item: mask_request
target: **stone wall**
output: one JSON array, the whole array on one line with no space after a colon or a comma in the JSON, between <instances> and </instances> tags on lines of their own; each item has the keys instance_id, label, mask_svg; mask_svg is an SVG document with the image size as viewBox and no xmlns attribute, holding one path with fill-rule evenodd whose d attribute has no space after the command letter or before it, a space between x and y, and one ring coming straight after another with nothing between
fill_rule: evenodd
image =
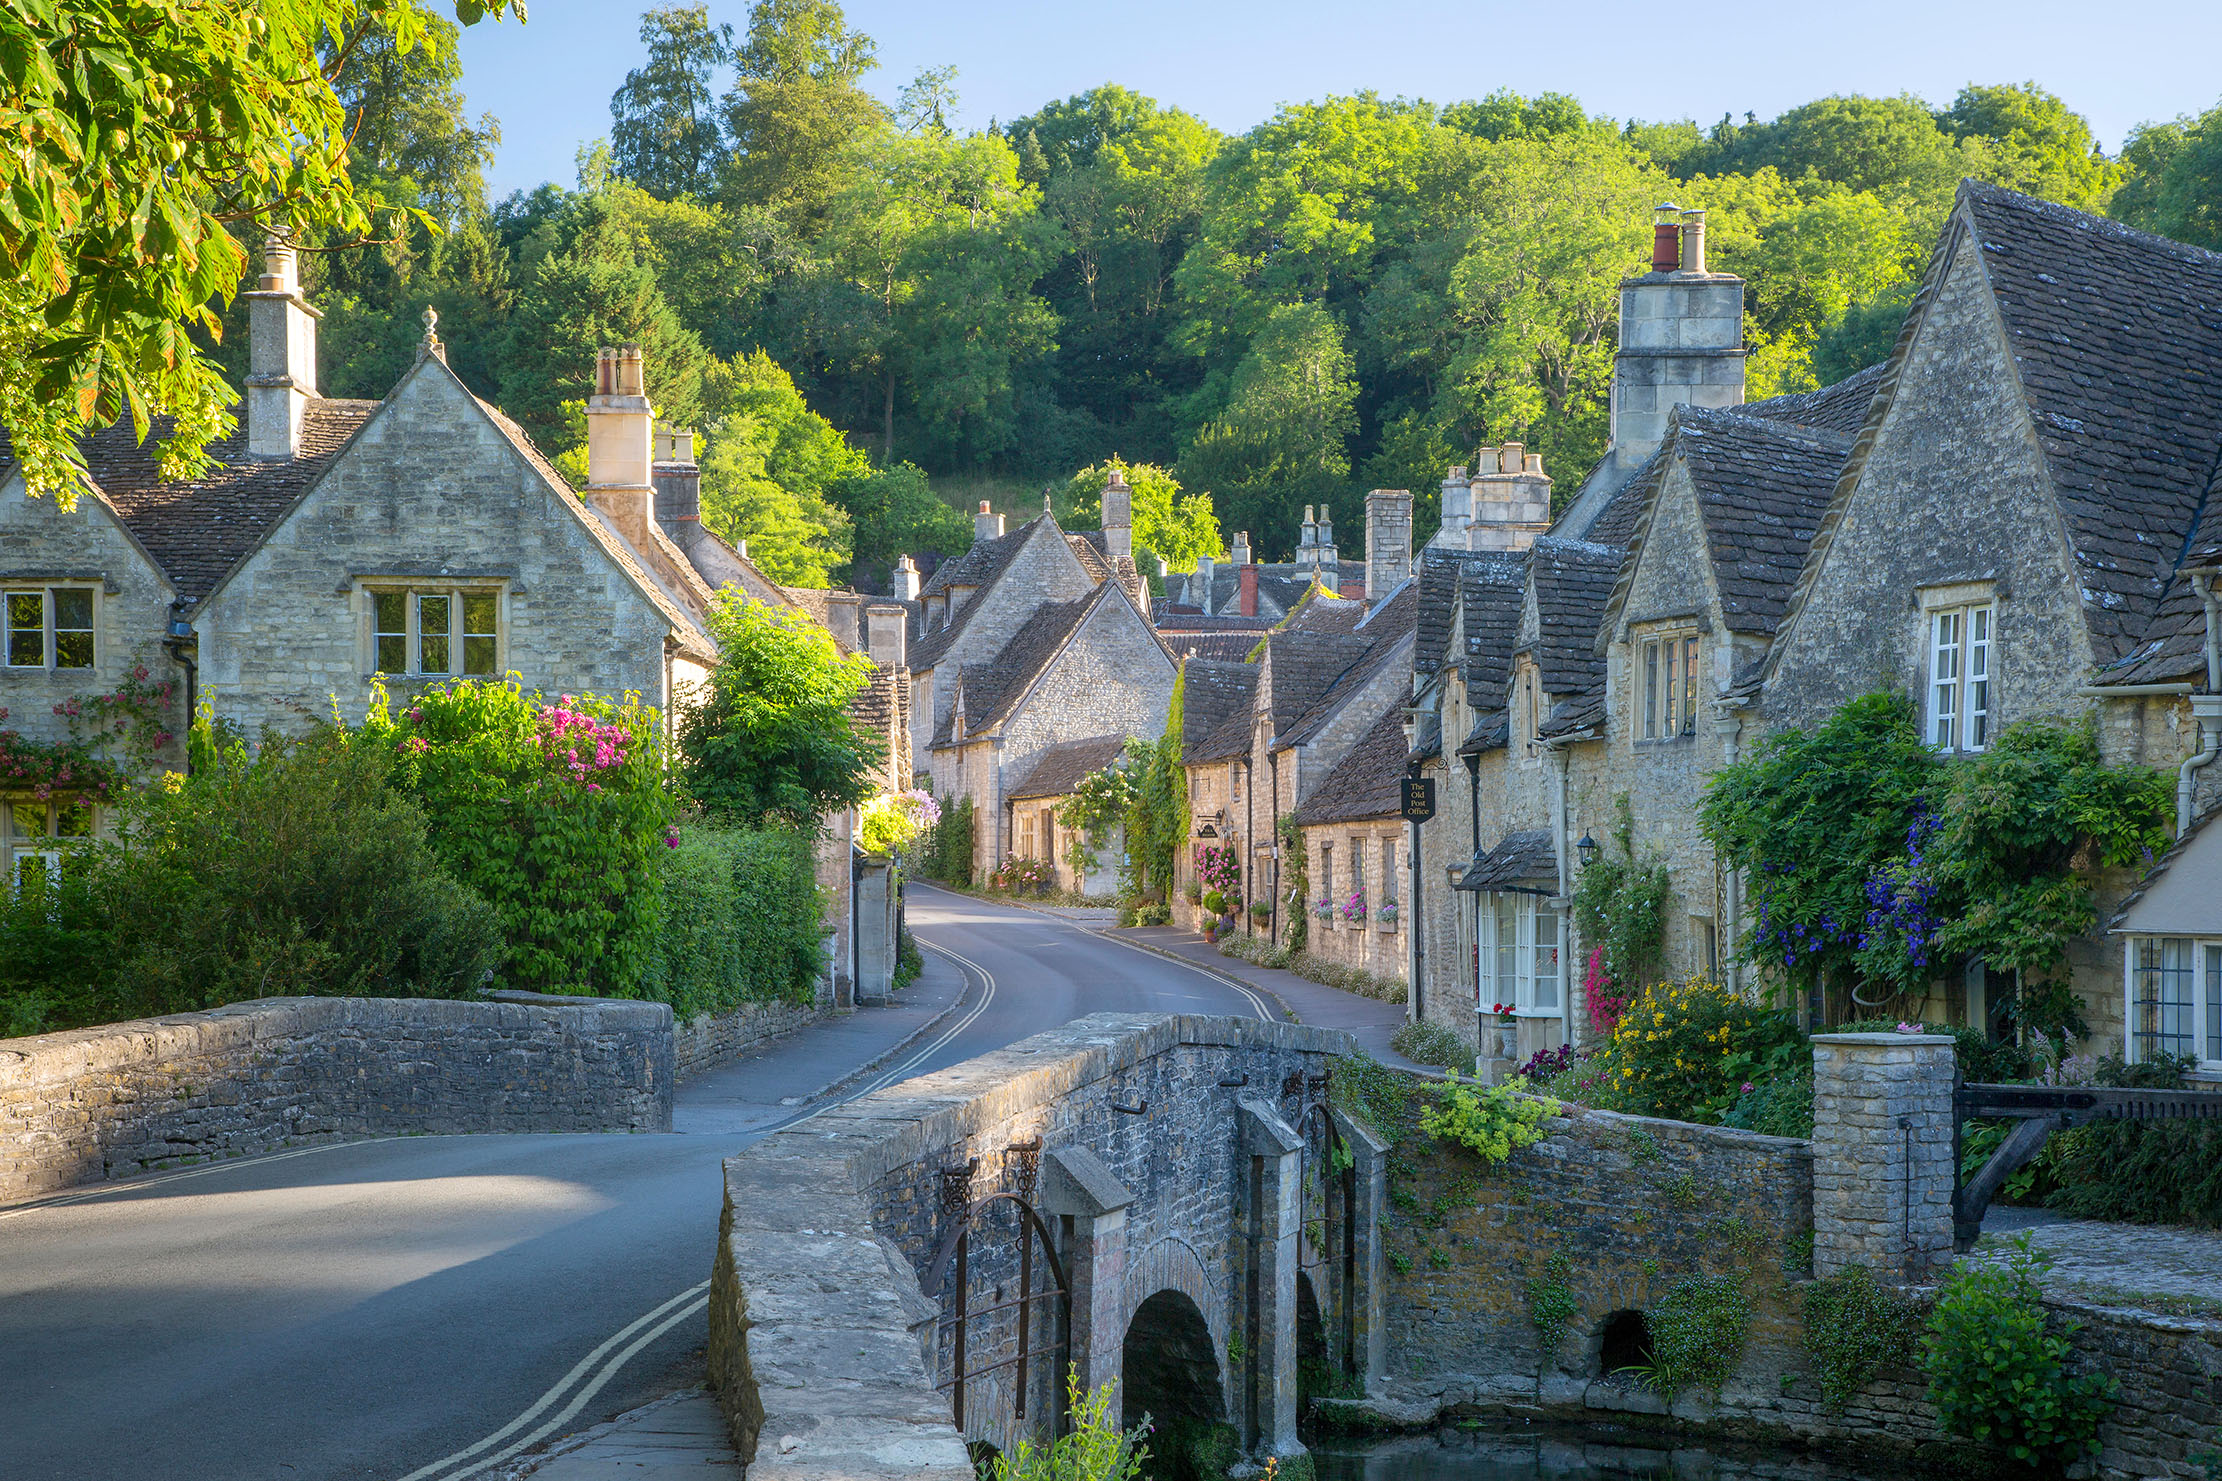
<instances>
[{"instance_id":1,"label":"stone wall","mask_svg":"<svg viewBox=\"0 0 2222 1481\"><path fill-rule=\"evenodd\" d=\"M1410 893L1407 830L1397 818L1387 818L1306 826L1302 831L1310 863L1311 892L1315 902L1321 894L1323 847L1331 849L1334 863L1334 913L1328 921L1312 915L1306 949L1313 955L1401 982L1408 978L1408 946L1403 910ZM1354 887L1350 861L1353 848L1364 854L1363 886L1367 908L1365 920L1346 920L1342 909ZM1383 920L1383 906L1394 903L1394 919ZM1384 848L1389 865L1384 871Z\"/></svg>"},{"instance_id":2,"label":"stone wall","mask_svg":"<svg viewBox=\"0 0 2222 1481\"><path fill-rule=\"evenodd\" d=\"M734 1060L764 1042L810 1024L828 1013L829 1004L778 1001L744 1004L724 1014L700 1014L674 1029L674 1076L681 1081Z\"/></svg>"},{"instance_id":3,"label":"stone wall","mask_svg":"<svg viewBox=\"0 0 2222 1481\"><path fill-rule=\"evenodd\" d=\"M491 1001L347 998L272 998L192 1013L0 1042L0 1199L22 1198L171 1164L251 1154L294 1143L366 1135L670 1130L672 1119L673 1045L670 1010L662 1004L501 992Z\"/></svg>"}]
</instances>

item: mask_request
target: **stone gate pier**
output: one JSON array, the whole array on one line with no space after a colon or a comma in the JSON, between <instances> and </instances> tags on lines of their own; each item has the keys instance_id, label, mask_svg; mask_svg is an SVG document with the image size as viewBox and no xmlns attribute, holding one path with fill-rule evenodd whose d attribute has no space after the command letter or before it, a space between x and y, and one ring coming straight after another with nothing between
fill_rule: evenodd
<instances>
[{"instance_id":1,"label":"stone gate pier","mask_svg":"<svg viewBox=\"0 0 2222 1481\"><path fill-rule=\"evenodd\" d=\"M1355 1047L1345 1034L1289 1024L1175 1015L1098 1015L862 1099L772 1136L729 1160L711 1303L711 1378L752 1475L857 1477L891 1473L971 1481L967 1443L1004 1449L1060 1431L1068 1368L1087 1391L1111 1384L1121 1421L1228 1427L1251 1455L1295 1454L1299 1363L1371 1388L1382 1370L1381 1249L1385 1149L1369 1130L1327 1103L1328 1062Z\"/></svg>"}]
</instances>

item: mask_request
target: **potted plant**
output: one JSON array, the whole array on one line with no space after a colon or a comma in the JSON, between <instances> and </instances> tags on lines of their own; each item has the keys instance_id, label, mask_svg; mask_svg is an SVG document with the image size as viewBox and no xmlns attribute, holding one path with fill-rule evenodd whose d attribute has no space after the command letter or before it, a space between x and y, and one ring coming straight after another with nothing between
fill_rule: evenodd
<instances>
[{"instance_id":1,"label":"potted plant","mask_svg":"<svg viewBox=\"0 0 2222 1481\"><path fill-rule=\"evenodd\" d=\"M1342 915L1345 920L1354 924L1361 924L1368 918L1368 906L1364 893L1361 889L1353 889L1342 906Z\"/></svg>"},{"instance_id":2,"label":"potted plant","mask_svg":"<svg viewBox=\"0 0 2222 1481\"><path fill-rule=\"evenodd\" d=\"M1383 902L1375 912L1375 921L1385 928L1394 928L1399 920L1399 907L1397 901L1390 899Z\"/></svg>"}]
</instances>

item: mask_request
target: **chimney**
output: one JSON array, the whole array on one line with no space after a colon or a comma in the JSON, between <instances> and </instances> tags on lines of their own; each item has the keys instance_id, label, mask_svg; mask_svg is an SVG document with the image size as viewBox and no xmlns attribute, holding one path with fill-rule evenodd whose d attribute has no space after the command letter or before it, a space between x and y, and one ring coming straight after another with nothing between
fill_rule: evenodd
<instances>
[{"instance_id":1,"label":"chimney","mask_svg":"<svg viewBox=\"0 0 2222 1481\"><path fill-rule=\"evenodd\" d=\"M1318 532L1315 505L1305 505L1299 542L1295 557L1295 563L1300 569L1317 567L1318 559Z\"/></svg>"},{"instance_id":2,"label":"chimney","mask_svg":"<svg viewBox=\"0 0 2222 1481\"><path fill-rule=\"evenodd\" d=\"M1101 496L1101 526L1105 536L1107 551L1113 559L1132 558L1132 506L1131 491L1123 476L1123 470L1114 465Z\"/></svg>"},{"instance_id":3,"label":"chimney","mask_svg":"<svg viewBox=\"0 0 2222 1481\"><path fill-rule=\"evenodd\" d=\"M892 575L892 595L903 601L914 601L918 599L921 586L920 573L912 556L904 553L896 562Z\"/></svg>"},{"instance_id":4,"label":"chimney","mask_svg":"<svg viewBox=\"0 0 2222 1481\"><path fill-rule=\"evenodd\" d=\"M1476 474L1470 486L1472 517L1464 547L1473 550L1516 551L1528 549L1538 536L1547 532L1551 521L1551 481L1543 472L1541 455L1527 452L1520 443L1508 443L1498 447L1483 447L1476 452Z\"/></svg>"},{"instance_id":5,"label":"chimney","mask_svg":"<svg viewBox=\"0 0 2222 1481\"><path fill-rule=\"evenodd\" d=\"M1450 468L1440 487L1440 513L1438 531L1430 543L1443 548L1465 549L1466 534L1471 518L1471 505L1468 473L1465 465L1457 465Z\"/></svg>"},{"instance_id":6,"label":"chimney","mask_svg":"<svg viewBox=\"0 0 2222 1481\"><path fill-rule=\"evenodd\" d=\"M1335 586L1335 568L1339 566L1339 558L1335 542L1331 520L1327 506L1323 504L1319 506L1316 534L1316 558L1321 566L1326 568L1329 587Z\"/></svg>"},{"instance_id":7,"label":"chimney","mask_svg":"<svg viewBox=\"0 0 2222 1481\"><path fill-rule=\"evenodd\" d=\"M588 464L586 497L639 552L652 545L649 530L654 507L653 465L655 440L653 410L645 394L641 348L636 343L598 350L594 393L587 400Z\"/></svg>"},{"instance_id":8,"label":"chimney","mask_svg":"<svg viewBox=\"0 0 2222 1481\"><path fill-rule=\"evenodd\" d=\"M1252 565L1252 556L1250 536L1246 530L1237 534L1231 553L1231 564L1238 567Z\"/></svg>"},{"instance_id":9,"label":"chimney","mask_svg":"<svg viewBox=\"0 0 2222 1481\"><path fill-rule=\"evenodd\" d=\"M974 515L975 542L999 538L1004 532L1004 521L1002 516L992 512L989 501L981 500Z\"/></svg>"},{"instance_id":10,"label":"chimney","mask_svg":"<svg viewBox=\"0 0 2222 1481\"><path fill-rule=\"evenodd\" d=\"M865 608L866 652L876 666L884 670L899 669L905 665L907 656L907 612L903 607L877 602Z\"/></svg>"},{"instance_id":11,"label":"chimney","mask_svg":"<svg viewBox=\"0 0 2222 1481\"><path fill-rule=\"evenodd\" d=\"M693 430L658 427L654 431L654 455L652 467L655 518L660 526L684 549L690 547L700 535L699 468L695 460Z\"/></svg>"},{"instance_id":12,"label":"chimney","mask_svg":"<svg viewBox=\"0 0 2222 1481\"><path fill-rule=\"evenodd\" d=\"M1410 574L1413 497L1408 490L1370 490L1366 500L1366 567L1364 597L1369 601L1380 599L1399 584Z\"/></svg>"},{"instance_id":13,"label":"chimney","mask_svg":"<svg viewBox=\"0 0 2222 1481\"><path fill-rule=\"evenodd\" d=\"M1213 615L1213 585L1216 573L1216 559L1209 555L1199 557L1193 582L1198 594L1197 602L1205 616Z\"/></svg>"},{"instance_id":14,"label":"chimney","mask_svg":"<svg viewBox=\"0 0 2222 1481\"><path fill-rule=\"evenodd\" d=\"M249 373L245 382L248 455L259 460L285 460L299 456L307 403L318 398L316 328L320 313L307 304L300 291L295 250L274 235L265 241L263 272L256 288L241 295L249 301L250 347Z\"/></svg>"},{"instance_id":15,"label":"chimney","mask_svg":"<svg viewBox=\"0 0 2222 1481\"><path fill-rule=\"evenodd\" d=\"M1239 616L1255 618L1258 614L1258 569L1257 564L1245 561L1239 567Z\"/></svg>"},{"instance_id":16,"label":"chimney","mask_svg":"<svg viewBox=\"0 0 2222 1481\"><path fill-rule=\"evenodd\" d=\"M1668 419L1675 406L1728 407L1744 400L1743 281L1732 275L1709 272L1705 264L1704 211L1686 211L1668 202L1656 208L1651 272L1623 280L1620 286L1619 333L1610 400L1611 452L1617 476L1624 479L1663 442Z\"/></svg>"}]
</instances>

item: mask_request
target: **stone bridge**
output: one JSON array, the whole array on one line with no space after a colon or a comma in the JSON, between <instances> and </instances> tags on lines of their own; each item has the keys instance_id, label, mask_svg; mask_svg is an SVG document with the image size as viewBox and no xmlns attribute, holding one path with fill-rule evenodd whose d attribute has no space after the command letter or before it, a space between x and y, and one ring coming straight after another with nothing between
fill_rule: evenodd
<instances>
[{"instance_id":1,"label":"stone bridge","mask_svg":"<svg viewBox=\"0 0 2222 1481\"><path fill-rule=\"evenodd\" d=\"M1098 1015L848 1104L760 1142L730 1161L711 1305L711 1376L752 1474L843 1475L928 1471L968 1481L967 1447L1049 1439L1063 1424L1067 1364L1085 1390L1114 1386L1114 1418L1228 1427L1250 1454L1295 1454L1299 1380L1365 1386L1381 1369L1380 1276L1384 1149L1369 1130L1327 1104L1328 1061L1353 1049L1347 1035L1289 1024L1194 1016Z\"/></svg>"}]
</instances>

